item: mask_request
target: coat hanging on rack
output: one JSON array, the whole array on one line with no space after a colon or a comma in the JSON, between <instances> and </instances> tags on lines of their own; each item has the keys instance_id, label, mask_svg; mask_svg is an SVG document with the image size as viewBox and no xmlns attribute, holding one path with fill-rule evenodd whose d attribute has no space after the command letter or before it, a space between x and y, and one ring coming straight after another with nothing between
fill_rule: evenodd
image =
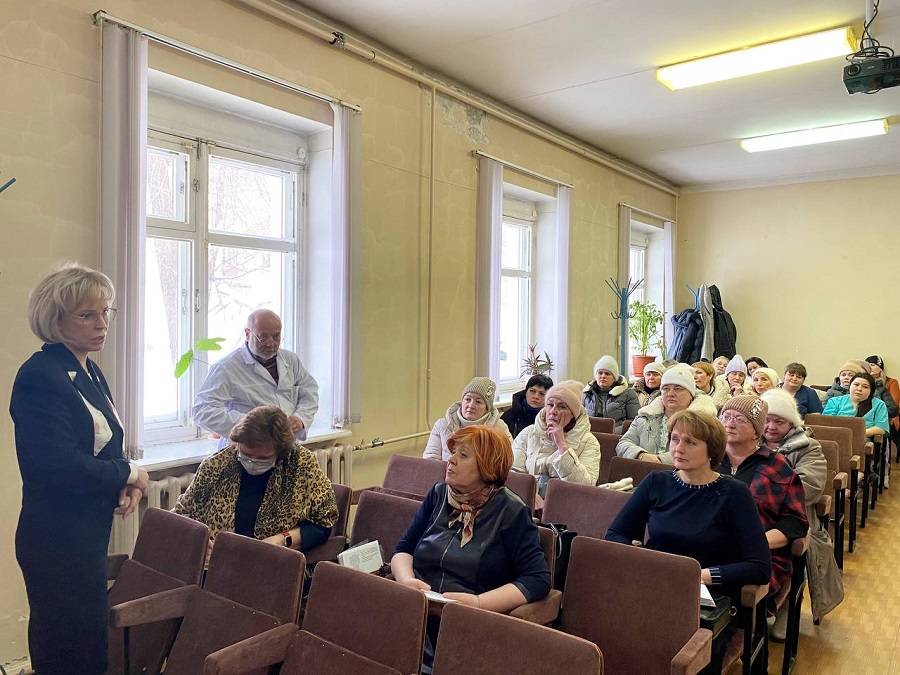
<instances>
[{"instance_id":1,"label":"coat hanging on rack","mask_svg":"<svg viewBox=\"0 0 900 675\"><path fill-rule=\"evenodd\" d=\"M730 359L737 353L736 346L737 333L735 324L731 316L724 308L722 303L721 294L717 286L713 285L708 288L713 309L714 339L714 358L725 356Z\"/></svg>"}]
</instances>

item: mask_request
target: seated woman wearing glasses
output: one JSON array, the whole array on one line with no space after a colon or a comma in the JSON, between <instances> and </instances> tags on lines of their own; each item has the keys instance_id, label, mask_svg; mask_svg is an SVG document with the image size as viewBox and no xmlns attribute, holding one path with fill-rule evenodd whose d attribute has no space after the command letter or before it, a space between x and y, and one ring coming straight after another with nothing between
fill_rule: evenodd
<instances>
[{"instance_id":1,"label":"seated woman wearing glasses","mask_svg":"<svg viewBox=\"0 0 900 675\"><path fill-rule=\"evenodd\" d=\"M313 453L296 444L288 416L276 406L265 406L251 409L230 432L230 444L203 461L189 487L177 502L173 511L204 523L209 527L212 539L221 531L231 531L278 545L306 551L324 542L338 517L337 507L332 485L321 469Z\"/></svg>"}]
</instances>

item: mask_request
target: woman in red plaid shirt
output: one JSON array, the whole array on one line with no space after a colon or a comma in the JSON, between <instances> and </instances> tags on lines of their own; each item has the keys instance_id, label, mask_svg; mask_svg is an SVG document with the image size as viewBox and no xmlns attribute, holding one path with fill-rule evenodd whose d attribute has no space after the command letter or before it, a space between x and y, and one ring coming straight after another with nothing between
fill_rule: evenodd
<instances>
[{"instance_id":1,"label":"woman in red plaid shirt","mask_svg":"<svg viewBox=\"0 0 900 675\"><path fill-rule=\"evenodd\" d=\"M770 614L774 614L775 600L781 590L789 581L792 570L790 547L792 541L806 536L808 528L803 485L799 477L780 453L769 449L760 440L763 434L768 407L765 401L755 396L738 396L731 399L724 405L720 415L726 434L726 453L718 468L720 473L732 476L748 485L756 503L761 523L765 531L772 559L772 573L769 585L768 607Z\"/></svg>"}]
</instances>

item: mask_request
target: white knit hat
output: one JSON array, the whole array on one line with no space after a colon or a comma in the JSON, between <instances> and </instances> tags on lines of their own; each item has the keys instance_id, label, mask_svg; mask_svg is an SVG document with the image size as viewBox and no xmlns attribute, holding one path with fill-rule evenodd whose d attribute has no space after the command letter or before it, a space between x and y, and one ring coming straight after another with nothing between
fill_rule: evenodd
<instances>
[{"instance_id":1,"label":"white knit hat","mask_svg":"<svg viewBox=\"0 0 900 675\"><path fill-rule=\"evenodd\" d=\"M619 366L615 359L609 355L604 355L594 364L593 375L595 375L600 370L604 370L612 373L615 379L618 379L620 375Z\"/></svg>"},{"instance_id":2,"label":"white knit hat","mask_svg":"<svg viewBox=\"0 0 900 675\"><path fill-rule=\"evenodd\" d=\"M643 373L645 377L648 372L654 372L662 375L666 370L665 366L659 361L655 361L649 363L644 366Z\"/></svg>"},{"instance_id":3,"label":"white knit hat","mask_svg":"<svg viewBox=\"0 0 900 675\"><path fill-rule=\"evenodd\" d=\"M661 384L661 388L668 384L680 386L687 390L695 397L697 394L697 390L694 379L694 372L692 368L686 364L680 363L666 370L662 375Z\"/></svg>"},{"instance_id":4,"label":"white knit hat","mask_svg":"<svg viewBox=\"0 0 900 675\"><path fill-rule=\"evenodd\" d=\"M726 376L732 372L743 372L746 376L747 372L746 364L740 354L736 354L729 362L726 368L725 374Z\"/></svg>"},{"instance_id":5,"label":"white knit hat","mask_svg":"<svg viewBox=\"0 0 900 675\"><path fill-rule=\"evenodd\" d=\"M782 389L772 389L762 393L760 398L766 402L768 406L768 414L779 417L789 422L796 428L803 428L803 421L799 413L795 398L788 392Z\"/></svg>"},{"instance_id":6,"label":"white knit hat","mask_svg":"<svg viewBox=\"0 0 900 675\"><path fill-rule=\"evenodd\" d=\"M765 375L772 383L772 387L777 387L779 382L778 374L774 369L767 367L758 367L753 374L754 378L758 374Z\"/></svg>"}]
</instances>

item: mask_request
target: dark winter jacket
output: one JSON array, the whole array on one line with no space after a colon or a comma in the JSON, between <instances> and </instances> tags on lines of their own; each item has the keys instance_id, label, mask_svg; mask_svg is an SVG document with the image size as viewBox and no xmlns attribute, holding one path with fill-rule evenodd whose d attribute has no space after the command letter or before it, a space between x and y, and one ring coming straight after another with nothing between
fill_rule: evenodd
<instances>
[{"instance_id":1,"label":"dark winter jacket","mask_svg":"<svg viewBox=\"0 0 900 675\"><path fill-rule=\"evenodd\" d=\"M720 292L716 285L709 286L709 292L713 306L714 340L714 358L721 356L732 358L736 353L736 342L737 338L736 327L731 316L723 307Z\"/></svg>"},{"instance_id":2,"label":"dark winter jacket","mask_svg":"<svg viewBox=\"0 0 900 675\"><path fill-rule=\"evenodd\" d=\"M826 402L833 397L846 395L849 393L848 388L841 386L839 377L835 377L833 385L827 390L825 400Z\"/></svg>"},{"instance_id":3,"label":"dark winter jacket","mask_svg":"<svg viewBox=\"0 0 900 675\"><path fill-rule=\"evenodd\" d=\"M633 420L641 407L638 398L637 392L630 387L625 377L620 376L611 389L606 392L601 391L595 380L583 389L582 401L588 415L592 417L606 417L615 420L615 433L621 433L622 421L627 420Z\"/></svg>"},{"instance_id":4,"label":"dark winter jacket","mask_svg":"<svg viewBox=\"0 0 900 675\"><path fill-rule=\"evenodd\" d=\"M542 408L534 408L528 405L525 391L521 391L513 394L511 407L503 413L501 418L506 424L514 440L522 430L535 423L535 418Z\"/></svg>"},{"instance_id":5,"label":"dark winter jacket","mask_svg":"<svg viewBox=\"0 0 900 675\"><path fill-rule=\"evenodd\" d=\"M673 342L669 350L669 357L679 362L686 363L693 363L700 360L701 356L704 336L704 326L700 313L693 309L686 309L671 318L674 330Z\"/></svg>"}]
</instances>

